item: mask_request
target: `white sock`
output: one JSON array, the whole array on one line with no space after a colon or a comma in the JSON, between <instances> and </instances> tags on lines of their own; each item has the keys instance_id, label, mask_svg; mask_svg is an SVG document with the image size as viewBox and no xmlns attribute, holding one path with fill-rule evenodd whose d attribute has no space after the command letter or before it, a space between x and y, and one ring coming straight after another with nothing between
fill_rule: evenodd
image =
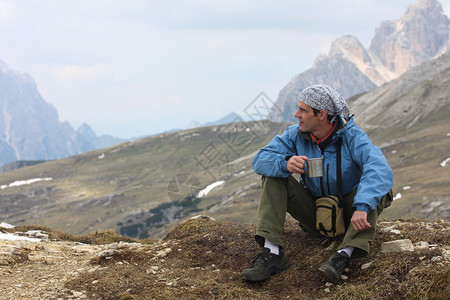
<instances>
[{"instance_id":1,"label":"white sock","mask_svg":"<svg viewBox=\"0 0 450 300\"><path fill-rule=\"evenodd\" d=\"M345 252L350 258L352 254L352 253L355 248L356 247L351 246L347 246L349 247L346 247L337 251L338 253Z\"/></svg>"},{"instance_id":2,"label":"white sock","mask_svg":"<svg viewBox=\"0 0 450 300\"><path fill-rule=\"evenodd\" d=\"M264 244L264 248L268 248L272 254L279 255L279 245L276 244L267 239L265 239Z\"/></svg>"}]
</instances>

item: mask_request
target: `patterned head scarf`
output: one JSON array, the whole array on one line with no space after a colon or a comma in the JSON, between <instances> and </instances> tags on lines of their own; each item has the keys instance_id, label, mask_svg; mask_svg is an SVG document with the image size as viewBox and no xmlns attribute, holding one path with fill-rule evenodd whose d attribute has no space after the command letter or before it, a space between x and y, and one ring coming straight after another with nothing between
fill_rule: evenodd
<instances>
[{"instance_id":1,"label":"patterned head scarf","mask_svg":"<svg viewBox=\"0 0 450 300\"><path fill-rule=\"evenodd\" d=\"M336 116L341 115L343 115L346 121L348 121L350 112L345 100L340 93L330 86L326 85L314 85L304 89L298 96L298 100L299 100L311 107L318 110L325 110L328 115L333 115L335 116L331 121L331 123L335 121Z\"/></svg>"}]
</instances>

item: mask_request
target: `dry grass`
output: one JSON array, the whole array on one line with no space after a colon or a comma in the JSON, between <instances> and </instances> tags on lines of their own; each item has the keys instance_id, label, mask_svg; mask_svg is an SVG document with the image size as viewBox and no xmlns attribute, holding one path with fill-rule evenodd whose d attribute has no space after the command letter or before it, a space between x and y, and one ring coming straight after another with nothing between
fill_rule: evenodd
<instances>
[{"instance_id":1,"label":"dry grass","mask_svg":"<svg viewBox=\"0 0 450 300\"><path fill-rule=\"evenodd\" d=\"M100 267L97 271L83 274L73 281L67 283L67 287L74 290L85 290L91 299L268 299L276 298L313 299L445 299L450 294L449 275L450 269L449 264L436 261L432 258L442 255L442 248L449 245L449 223L414 220L398 220L397 223L380 224L380 228L395 225L402 235L383 233L379 230L370 255L363 259L353 261L347 274L349 278L326 290L325 284L316 270L335 249L325 250L334 241L328 238L312 237L302 232L295 222L289 221L286 226L285 245L285 252L291 267L283 273L273 276L264 282L250 283L243 281L240 277L240 272L248 266L248 262L259 250L253 239L254 226L206 220L189 220L178 225L171 230L162 244L156 248L149 245L146 250L117 252L110 259L100 258L93 260L92 264ZM435 249L422 252L381 253L381 244L385 241L408 238L414 242L423 241L438 245ZM155 252L169 246L173 251L163 259L156 259ZM362 270L361 265L372 261L371 268Z\"/></svg>"}]
</instances>

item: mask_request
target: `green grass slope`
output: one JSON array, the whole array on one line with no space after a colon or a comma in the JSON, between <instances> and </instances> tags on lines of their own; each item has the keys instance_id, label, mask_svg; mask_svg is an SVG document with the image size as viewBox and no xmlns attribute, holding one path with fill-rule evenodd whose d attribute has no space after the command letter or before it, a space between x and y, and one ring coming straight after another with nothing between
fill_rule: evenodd
<instances>
[{"instance_id":1,"label":"green grass slope","mask_svg":"<svg viewBox=\"0 0 450 300\"><path fill-rule=\"evenodd\" d=\"M212 214L234 221L253 221L245 217L247 212L254 212L256 204L259 178L251 170L251 160L255 152L262 147L276 134L283 130L286 124L267 122L247 122L200 128L155 136L118 145L108 148L0 174L0 185L4 187L0 192L0 219L13 224L39 224L78 234L94 230L111 228L130 236L148 237L157 235L165 230L163 226L181 218L202 211L216 211ZM217 181L227 182L202 199L191 199L198 191ZM10 187L10 183L37 178L52 179L33 183Z\"/></svg>"}]
</instances>

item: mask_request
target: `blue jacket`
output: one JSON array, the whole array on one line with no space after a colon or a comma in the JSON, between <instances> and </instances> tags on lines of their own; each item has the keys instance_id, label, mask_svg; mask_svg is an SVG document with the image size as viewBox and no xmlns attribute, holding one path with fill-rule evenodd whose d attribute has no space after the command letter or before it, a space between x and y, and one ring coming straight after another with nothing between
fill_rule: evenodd
<instances>
[{"instance_id":1,"label":"blue jacket","mask_svg":"<svg viewBox=\"0 0 450 300\"><path fill-rule=\"evenodd\" d=\"M353 205L356 209L368 212L375 209L383 196L387 194L393 185L393 173L380 148L374 146L368 136L355 123L352 117L346 125L340 117L341 127L332 138L331 143L324 149L324 176L319 178L311 178L303 175L300 179L300 183L311 192L313 196L331 195L338 196L338 191L336 173L336 143L338 136L342 136L341 158L342 184L342 195L346 195L357 188L357 192ZM300 134L298 125L291 125L282 134L274 137L265 148L261 149L254 158L252 163L254 171L258 174L270 177L287 177L291 174L287 169L287 156L305 155L309 158L316 158L321 157L322 153L318 145L314 143L307 134Z\"/></svg>"}]
</instances>

